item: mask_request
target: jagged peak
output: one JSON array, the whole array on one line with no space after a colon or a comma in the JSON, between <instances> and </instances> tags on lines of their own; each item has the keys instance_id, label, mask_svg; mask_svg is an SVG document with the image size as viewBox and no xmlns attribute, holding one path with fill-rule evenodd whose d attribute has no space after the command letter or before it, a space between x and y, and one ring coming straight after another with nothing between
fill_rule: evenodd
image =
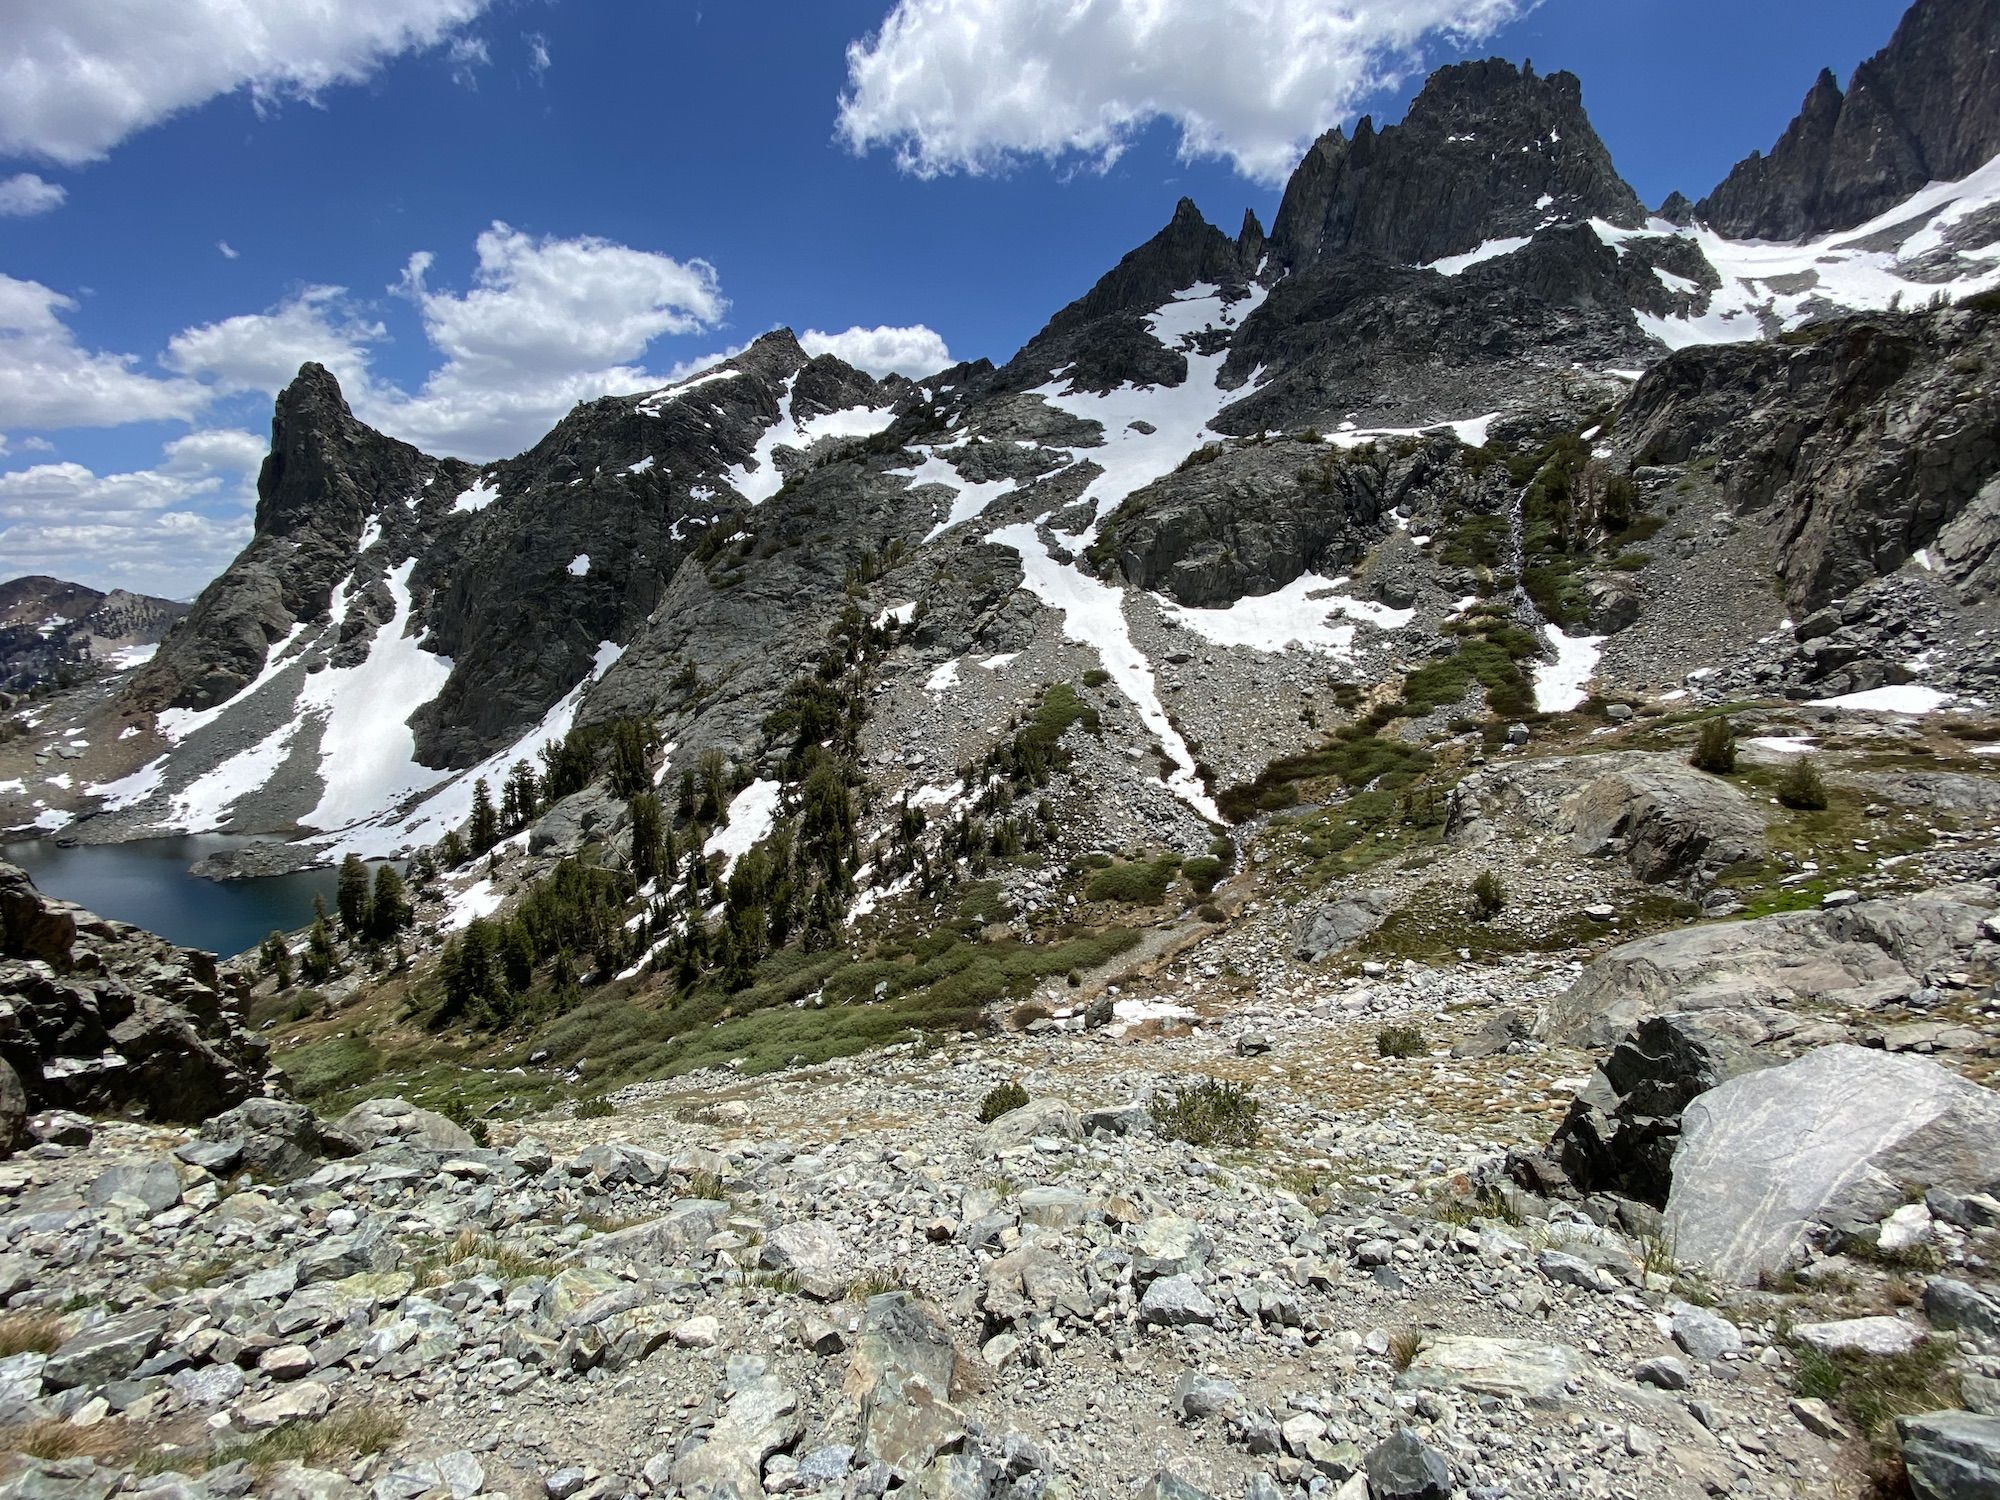
<instances>
[{"instance_id":1,"label":"jagged peak","mask_svg":"<svg viewBox=\"0 0 2000 1500\"><path fill-rule=\"evenodd\" d=\"M302 364L290 383L278 394L277 405L280 411L314 405L326 404L334 406L344 413L349 411L339 380L327 367L317 361L307 361Z\"/></svg>"},{"instance_id":2,"label":"jagged peak","mask_svg":"<svg viewBox=\"0 0 2000 1500\"><path fill-rule=\"evenodd\" d=\"M1336 129L1320 136L1289 182L1269 239L1281 260L1294 270L1351 253L1417 264L1468 251L1488 239L1530 235L1550 220L1600 217L1635 228L1645 216L1636 196L1618 175L1583 106L1581 82L1571 73L1537 74L1532 65L1494 58L1454 63L1431 74L1400 124L1378 128L1370 115L1357 120L1350 141Z\"/></svg>"}]
</instances>

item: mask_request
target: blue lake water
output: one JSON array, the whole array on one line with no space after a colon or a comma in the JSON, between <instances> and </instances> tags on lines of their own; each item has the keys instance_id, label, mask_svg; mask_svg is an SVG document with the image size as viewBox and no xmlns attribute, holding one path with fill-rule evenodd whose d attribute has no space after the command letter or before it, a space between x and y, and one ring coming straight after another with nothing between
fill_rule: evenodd
<instances>
[{"instance_id":1,"label":"blue lake water","mask_svg":"<svg viewBox=\"0 0 2000 1500\"><path fill-rule=\"evenodd\" d=\"M0 857L25 868L44 893L81 904L101 915L144 927L180 945L232 956L258 944L272 929L292 929L310 922L315 893L333 907L337 872L329 868L255 879L220 882L192 875L189 867L213 852L245 846L252 840L216 835L168 838L110 845L65 847L47 839L9 844L0 849Z\"/></svg>"}]
</instances>

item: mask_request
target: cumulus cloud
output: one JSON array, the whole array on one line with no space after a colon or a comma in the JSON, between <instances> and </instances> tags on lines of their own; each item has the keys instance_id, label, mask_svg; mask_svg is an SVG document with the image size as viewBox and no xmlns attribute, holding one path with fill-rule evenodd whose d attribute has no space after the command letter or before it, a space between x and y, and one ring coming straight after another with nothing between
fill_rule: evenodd
<instances>
[{"instance_id":1,"label":"cumulus cloud","mask_svg":"<svg viewBox=\"0 0 2000 1500\"><path fill-rule=\"evenodd\" d=\"M185 379L161 379L138 371L132 356L92 351L81 346L61 315L75 310L76 302L40 283L0 274L0 429L116 426L134 422L191 418L206 398L199 385Z\"/></svg>"},{"instance_id":2,"label":"cumulus cloud","mask_svg":"<svg viewBox=\"0 0 2000 1500\"><path fill-rule=\"evenodd\" d=\"M63 186L45 180L35 173L22 172L0 181L0 217L33 217L61 207L68 194Z\"/></svg>"},{"instance_id":3,"label":"cumulus cloud","mask_svg":"<svg viewBox=\"0 0 2000 1500\"><path fill-rule=\"evenodd\" d=\"M1281 183L1314 136L1349 114L1357 103L1420 66L1422 44L1434 38L1473 43L1532 6L1532 0L1249 0L899 0L878 33L847 48L848 85L839 103L838 133L855 152L891 146L902 169L921 176L997 170L1020 158L1073 159L1108 168L1148 122L1167 119L1179 127L1181 159L1226 158L1251 180Z\"/></svg>"},{"instance_id":4,"label":"cumulus cloud","mask_svg":"<svg viewBox=\"0 0 2000 1500\"><path fill-rule=\"evenodd\" d=\"M954 363L944 338L925 325L901 327L850 328L838 334L809 330L800 336L800 343L811 355L831 354L878 379L894 372L914 379L936 373Z\"/></svg>"},{"instance_id":5,"label":"cumulus cloud","mask_svg":"<svg viewBox=\"0 0 2000 1500\"><path fill-rule=\"evenodd\" d=\"M262 441L240 430L194 432L168 444L156 469L101 475L78 463L51 463L0 474L0 551L13 567L107 588L119 586L181 598L196 592L249 539L254 501L254 477L264 449Z\"/></svg>"},{"instance_id":6,"label":"cumulus cloud","mask_svg":"<svg viewBox=\"0 0 2000 1500\"><path fill-rule=\"evenodd\" d=\"M445 359L412 397L377 390L356 404L364 416L431 450L485 459L521 451L576 402L660 383L638 364L656 338L705 331L719 323L727 308L714 267L589 237L533 237L497 222L475 242L477 263L471 288L463 292L435 289L429 281L436 258L426 251L412 256L395 290L417 304L430 342Z\"/></svg>"},{"instance_id":7,"label":"cumulus cloud","mask_svg":"<svg viewBox=\"0 0 2000 1500\"><path fill-rule=\"evenodd\" d=\"M465 291L434 285L435 255L414 254L390 291L413 302L440 363L415 392L408 392L376 374L370 355L388 333L340 286L309 286L274 308L185 330L170 341L163 363L210 393L281 390L308 359L328 366L361 419L433 452L484 460L521 452L578 402L666 383L641 363L654 339L712 329L728 309L714 267L589 237L533 237L498 222L476 239L473 281Z\"/></svg>"},{"instance_id":8,"label":"cumulus cloud","mask_svg":"<svg viewBox=\"0 0 2000 1500\"><path fill-rule=\"evenodd\" d=\"M72 165L100 158L123 139L180 111L245 88L261 108L287 98L311 98L335 85L362 81L392 57L444 43L486 8L490 0L342 0L337 4L266 0L8 0L0 9L0 154L45 158Z\"/></svg>"},{"instance_id":9,"label":"cumulus cloud","mask_svg":"<svg viewBox=\"0 0 2000 1500\"><path fill-rule=\"evenodd\" d=\"M239 315L182 331L171 339L163 360L168 368L228 394L245 391L273 393L289 383L302 363L311 360L325 364L348 391L361 391L371 384L368 345L386 337L385 327L354 312L345 289L337 286L309 286L267 312Z\"/></svg>"}]
</instances>

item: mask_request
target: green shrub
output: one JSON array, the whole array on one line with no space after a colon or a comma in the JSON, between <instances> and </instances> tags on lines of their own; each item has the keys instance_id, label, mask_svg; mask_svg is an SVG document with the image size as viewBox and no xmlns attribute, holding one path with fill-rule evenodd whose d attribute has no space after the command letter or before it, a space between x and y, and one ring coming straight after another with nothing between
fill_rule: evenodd
<instances>
[{"instance_id":1,"label":"green shrub","mask_svg":"<svg viewBox=\"0 0 2000 1500\"><path fill-rule=\"evenodd\" d=\"M1210 923L1223 923L1226 919L1226 914L1221 907L1212 903L1205 903L1198 908L1197 915L1202 921Z\"/></svg>"},{"instance_id":2,"label":"green shrub","mask_svg":"<svg viewBox=\"0 0 2000 1500\"><path fill-rule=\"evenodd\" d=\"M577 1101L573 1111L574 1117L580 1120L590 1120L612 1117L616 1112L611 1103L603 1095L594 1095Z\"/></svg>"},{"instance_id":3,"label":"green shrub","mask_svg":"<svg viewBox=\"0 0 2000 1500\"><path fill-rule=\"evenodd\" d=\"M1397 1024L1381 1027L1376 1036L1377 1055L1384 1058L1411 1059L1428 1055L1428 1043L1421 1029L1411 1024Z\"/></svg>"},{"instance_id":4,"label":"green shrub","mask_svg":"<svg viewBox=\"0 0 2000 1500\"><path fill-rule=\"evenodd\" d=\"M1181 873L1199 897L1207 898L1225 871L1221 859L1211 855L1203 855L1187 861L1181 868Z\"/></svg>"},{"instance_id":5,"label":"green shrub","mask_svg":"<svg viewBox=\"0 0 2000 1500\"><path fill-rule=\"evenodd\" d=\"M1790 809L1805 811L1822 811L1828 807L1828 793L1816 761L1813 756L1801 754L1794 759L1778 783L1776 794L1781 804Z\"/></svg>"},{"instance_id":6,"label":"green shrub","mask_svg":"<svg viewBox=\"0 0 2000 1500\"><path fill-rule=\"evenodd\" d=\"M1148 1110L1163 1136L1197 1145L1221 1144L1251 1146L1258 1139L1260 1103L1247 1088L1227 1080L1209 1079L1182 1086L1170 1098L1153 1100Z\"/></svg>"},{"instance_id":7,"label":"green shrub","mask_svg":"<svg viewBox=\"0 0 2000 1500\"><path fill-rule=\"evenodd\" d=\"M1176 856L1164 856L1157 860L1113 865L1096 873L1087 884L1086 897L1093 901L1108 901L1139 905L1158 905L1164 900L1168 889L1180 867L1180 862Z\"/></svg>"},{"instance_id":8,"label":"green shrub","mask_svg":"<svg viewBox=\"0 0 2000 1500\"><path fill-rule=\"evenodd\" d=\"M981 1124L990 1124L1007 1114L1023 1107L1029 1102L1029 1096L1024 1088L1016 1081L1010 1080L991 1089L981 1100L977 1110L977 1118Z\"/></svg>"},{"instance_id":9,"label":"green shrub","mask_svg":"<svg viewBox=\"0 0 2000 1500\"><path fill-rule=\"evenodd\" d=\"M1480 920L1490 920L1506 908L1508 898L1505 886L1494 871L1487 869L1480 872L1472 881L1471 892L1475 911Z\"/></svg>"},{"instance_id":10,"label":"green shrub","mask_svg":"<svg viewBox=\"0 0 2000 1500\"><path fill-rule=\"evenodd\" d=\"M1733 726L1727 718L1717 717L1704 722L1689 762L1696 768L1717 775L1728 775L1735 772L1737 760L1737 746Z\"/></svg>"}]
</instances>

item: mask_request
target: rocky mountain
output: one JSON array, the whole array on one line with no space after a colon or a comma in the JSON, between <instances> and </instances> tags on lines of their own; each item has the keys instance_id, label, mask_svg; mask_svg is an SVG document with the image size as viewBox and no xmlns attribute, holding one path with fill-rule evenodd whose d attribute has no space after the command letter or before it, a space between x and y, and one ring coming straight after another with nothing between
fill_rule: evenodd
<instances>
[{"instance_id":1,"label":"rocky mountain","mask_svg":"<svg viewBox=\"0 0 2000 1500\"><path fill-rule=\"evenodd\" d=\"M227 829L267 840L203 867L236 875L353 855L325 921L221 967L51 902L0 866L0 1121L33 1113L0 1185L0 1495L35 1500L466 1500L804 1496L1314 1500L2000 1492L2000 435L2000 165L1978 157L1989 2L1924 0L1831 114L1709 203L1646 216L1589 125L1578 80L1497 61L1443 69L1397 125L1328 136L1300 164L1275 223L1220 230L1190 202L1005 361L877 382L780 332L672 387L583 404L526 454L481 468L428 456L356 421L328 371L308 365L278 402L253 539L138 673L38 702L0 746L0 821L86 841ZM1921 178L1852 170L1870 117L1925 143Z\"/></svg>"},{"instance_id":2,"label":"rocky mountain","mask_svg":"<svg viewBox=\"0 0 2000 1500\"><path fill-rule=\"evenodd\" d=\"M1769 154L1751 153L1693 211L1723 234L1746 239L1790 240L1850 228L1888 211L1929 184L1966 178L2000 154L2000 7L1989 0L1921 0L1909 10L1886 47L1858 67L1844 94L1831 70L1822 71L1794 120Z\"/></svg>"},{"instance_id":3,"label":"rocky mountain","mask_svg":"<svg viewBox=\"0 0 2000 1500\"><path fill-rule=\"evenodd\" d=\"M187 609L185 604L119 590L106 593L42 575L27 575L0 583L0 693L19 694L49 685L72 682L102 668L128 669L142 662Z\"/></svg>"},{"instance_id":4,"label":"rocky mountain","mask_svg":"<svg viewBox=\"0 0 2000 1500\"><path fill-rule=\"evenodd\" d=\"M1620 177L1583 107L1581 82L1568 72L1543 76L1498 59L1447 66L1431 76L1402 123L1376 132L1371 116L1360 119L1351 140L1338 128L1316 141L1287 186L1272 232L1271 248L1281 263L1296 271L1345 256L1368 255L1403 264L1429 264L1467 253L1494 239L1526 240L1542 227L1599 219L1629 230L1645 220L1637 196Z\"/></svg>"}]
</instances>

